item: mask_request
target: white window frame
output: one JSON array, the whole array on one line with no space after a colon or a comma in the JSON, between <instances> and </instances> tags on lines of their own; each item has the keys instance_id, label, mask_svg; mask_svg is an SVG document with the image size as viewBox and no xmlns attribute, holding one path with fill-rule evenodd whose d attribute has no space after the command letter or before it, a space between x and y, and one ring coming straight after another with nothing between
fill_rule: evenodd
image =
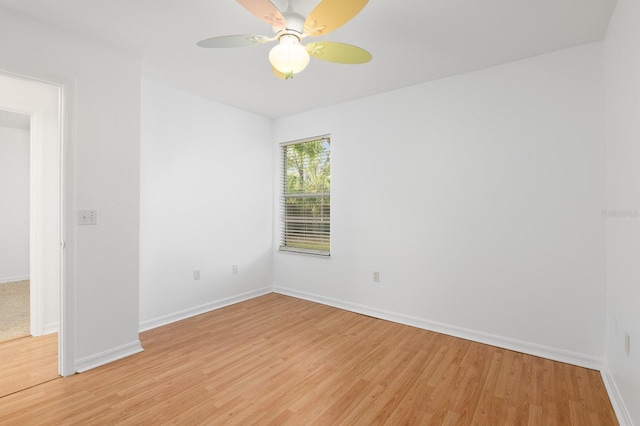
<instances>
[{"instance_id":1,"label":"white window frame","mask_svg":"<svg viewBox=\"0 0 640 426\"><path fill-rule=\"evenodd\" d=\"M330 147L331 141L331 135L323 135L315 137L281 143L279 155L280 159L280 188L279 192L280 204L280 233L279 250L282 252L297 253L329 257L331 251L330 196L330 187L331 185L329 177L329 190L321 192L297 193L288 193L287 190L287 148L294 145L308 143L318 141L327 141ZM287 240L290 239L293 232L288 232L288 223L300 221L300 217L295 218L287 217L286 203L287 199L294 199L317 198L329 199L327 216L321 215L319 220L325 222L326 232L320 232L317 234L319 238L328 240L328 249L320 249L308 248L287 244ZM299 235L299 239L305 240L305 233ZM331 148L329 148L328 153L329 163L331 158ZM312 231L307 237L315 234Z\"/></svg>"}]
</instances>

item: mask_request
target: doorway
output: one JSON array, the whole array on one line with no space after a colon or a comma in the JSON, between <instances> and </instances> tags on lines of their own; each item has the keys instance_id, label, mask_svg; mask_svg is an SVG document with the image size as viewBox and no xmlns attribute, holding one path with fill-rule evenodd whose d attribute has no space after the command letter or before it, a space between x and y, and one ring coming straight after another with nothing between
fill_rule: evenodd
<instances>
[{"instance_id":1,"label":"doorway","mask_svg":"<svg viewBox=\"0 0 640 426\"><path fill-rule=\"evenodd\" d=\"M29 209L30 181L30 115L0 110L0 205L0 261L0 343L30 335L30 253L29 249L30 219Z\"/></svg>"},{"instance_id":2,"label":"doorway","mask_svg":"<svg viewBox=\"0 0 640 426\"><path fill-rule=\"evenodd\" d=\"M56 355L53 366L56 378L63 373L62 367L64 331L61 322L62 315L61 302L63 253L62 222L62 122L61 118L62 86L4 74L0 74L0 110L13 117L26 115L29 119L29 170L28 255L29 327L29 337L12 341L11 345L25 344L28 340L32 347L45 339L49 347L54 344ZM30 368L28 362L19 368Z\"/></svg>"}]
</instances>

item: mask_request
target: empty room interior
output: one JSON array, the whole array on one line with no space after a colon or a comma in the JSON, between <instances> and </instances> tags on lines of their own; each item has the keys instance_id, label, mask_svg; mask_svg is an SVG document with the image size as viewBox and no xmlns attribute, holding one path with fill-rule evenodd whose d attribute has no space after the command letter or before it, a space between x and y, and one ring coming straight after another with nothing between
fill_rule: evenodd
<instances>
[{"instance_id":1,"label":"empty room interior","mask_svg":"<svg viewBox=\"0 0 640 426\"><path fill-rule=\"evenodd\" d=\"M408 2L373 0L232 0L164 1L0 0L0 117L21 113L21 158L32 167L21 171L22 199L31 176L31 264L14 262L16 226L1 226L0 288L14 277L48 284L31 295L32 335L57 336L57 375L0 397L0 424L640 424L640 2L634 0L431 0ZM29 87L44 86L57 96L54 109L34 103ZM0 149L17 129L0 120ZM2 352L1 369L20 358L19 352ZM3 168L19 167L1 150ZM0 194L16 193L12 177ZM32 309L46 305L46 315Z\"/></svg>"}]
</instances>

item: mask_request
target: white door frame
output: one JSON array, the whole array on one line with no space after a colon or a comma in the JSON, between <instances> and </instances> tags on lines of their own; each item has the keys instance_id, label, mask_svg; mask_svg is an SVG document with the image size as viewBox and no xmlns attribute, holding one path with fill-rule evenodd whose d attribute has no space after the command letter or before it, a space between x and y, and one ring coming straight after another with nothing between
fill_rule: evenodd
<instances>
[{"instance_id":1,"label":"white door frame","mask_svg":"<svg viewBox=\"0 0 640 426\"><path fill-rule=\"evenodd\" d=\"M30 235L31 315L31 333L35 336L58 330L58 369L61 376L75 374L75 351L73 254L73 153L71 139L69 109L73 86L49 82L0 72L0 109L28 114L31 118L30 145L31 180L30 209ZM53 296L57 301L57 315L45 311L45 299ZM54 285L44 286L53 281Z\"/></svg>"}]
</instances>

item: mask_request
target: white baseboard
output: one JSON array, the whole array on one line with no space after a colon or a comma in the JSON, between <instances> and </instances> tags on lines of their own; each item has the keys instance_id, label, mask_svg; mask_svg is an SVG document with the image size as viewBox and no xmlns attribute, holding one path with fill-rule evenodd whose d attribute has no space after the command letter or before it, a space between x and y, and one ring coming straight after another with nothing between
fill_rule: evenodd
<instances>
[{"instance_id":1,"label":"white baseboard","mask_svg":"<svg viewBox=\"0 0 640 426\"><path fill-rule=\"evenodd\" d=\"M274 292L271 287L261 289L248 292L198 306L155 318L150 320L142 321L139 326L139 331L141 332L179 321L185 319L218 309Z\"/></svg>"},{"instance_id":2,"label":"white baseboard","mask_svg":"<svg viewBox=\"0 0 640 426\"><path fill-rule=\"evenodd\" d=\"M43 335L51 334L53 333L57 333L59 330L59 326L57 322L55 323L45 324L43 332Z\"/></svg>"},{"instance_id":3,"label":"white baseboard","mask_svg":"<svg viewBox=\"0 0 640 426\"><path fill-rule=\"evenodd\" d=\"M552 360L601 371L604 364L601 359L569 351L514 339L441 323L422 318L415 317L343 301L296 290L278 287L274 287L274 292L327 305L346 310L398 323L444 334L498 347Z\"/></svg>"},{"instance_id":4,"label":"white baseboard","mask_svg":"<svg viewBox=\"0 0 640 426\"><path fill-rule=\"evenodd\" d=\"M12 277L0 278L0 284L10 283L13 282L29 280L30 278L29 274L24 276L18 276Z\"/></svg>"},{"instance_id":5,"label":"white baseboard","mask_svg":"<svg viewBox=\"0 0 640 426\"><path fill-rule=\"evenodd\" d=\"M76 370L78 373L82 373L92 369L126 357L143 351L139 340L137 340L128 344L115 348L87 357L77 360L76 365Z\"/></svg>"},{"instance_id":6,"label":"white baseboard","mask_svg":"<svg viewBox=\"0 0 640 426\"><path fill-rule=\"evenodd\" d=\"M604 369L600 372L607 392L620 426L633 426L633 422L630 414L619 391L614 379L608 369Z\"/></svg>"}]
</instances>

